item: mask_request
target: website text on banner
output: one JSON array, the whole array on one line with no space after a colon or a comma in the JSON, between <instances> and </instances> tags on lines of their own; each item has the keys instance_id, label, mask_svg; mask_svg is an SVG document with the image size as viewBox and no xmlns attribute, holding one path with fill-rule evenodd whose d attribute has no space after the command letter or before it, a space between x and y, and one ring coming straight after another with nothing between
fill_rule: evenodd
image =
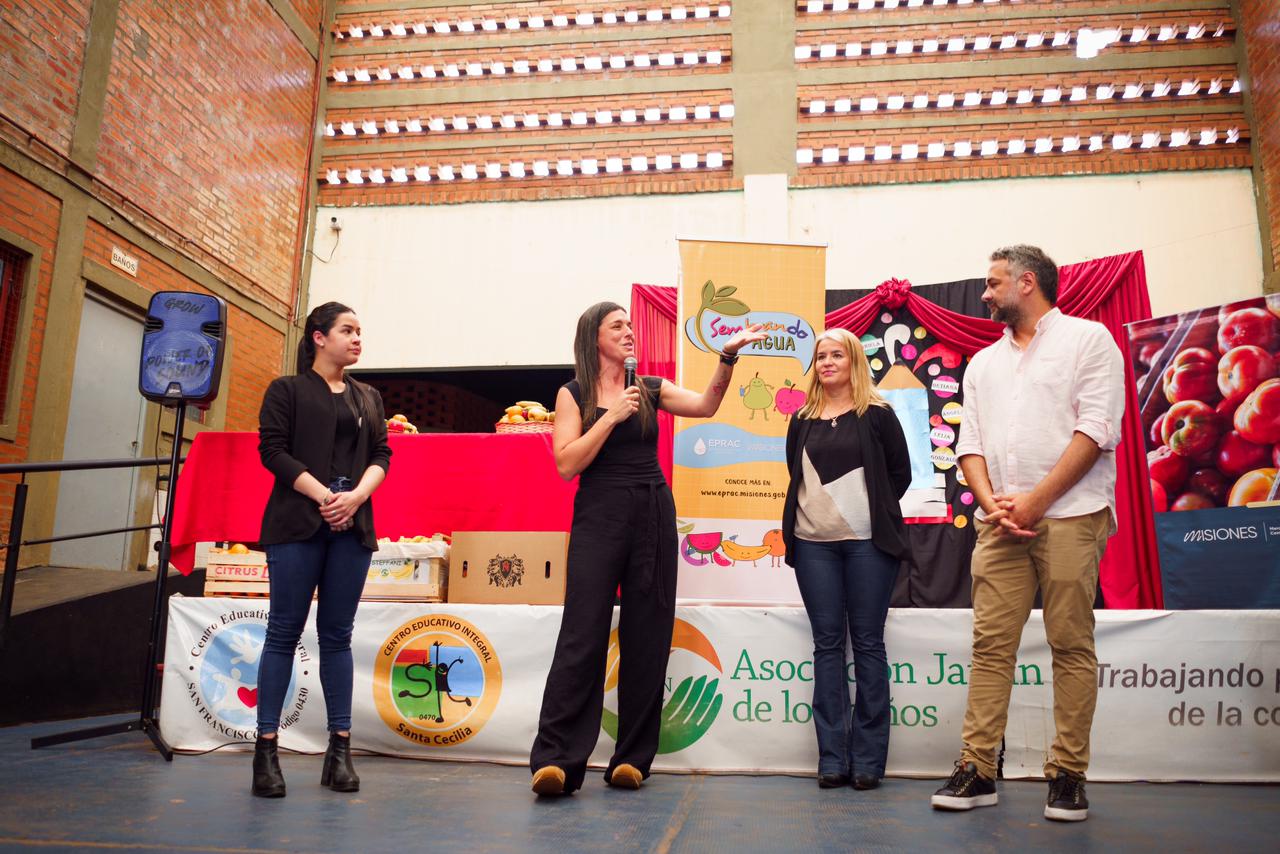
<instances>
[{"instance_id":1,"label":"website text on banner","mask_svg":"<svg viewBox=\"0 0 1280 854\"><path fill-rule=\"evenodd\" d=\"M742 350L725 401L714 419L698 421L675 419L672 487L681 524L679 597L744 602L800 602L793 575L784 565L780 524L788 480L784 451L787 422L803 404L817 333L821 331L825 308L825 247L813 246L680 240L678 384L700 388L708 383L723 343L747 324L763 324L767 338Z\"/></svg>"},{"instance_id":2,"label":"website text on banner","mask_svg":"<svg viewBox=\"0 0 1280 854\"><path fill-rule=\"evenodd\" d=\"M1099 700L1093 730L1092 780L1280 781L1280 621L1267 611L1106 611L1098 613ZM526 763L562 609L555 607L364 602L354 635L353 746L405 757ZM678 607L664 694L657 769L812 774L817 752L812 726L812 636L803 608ZM199 751L253 739L258 663L265 633L266 603L218 598L174 598L171 608L161 715L164 736L176 749ZM886 627L892 697L888 775L945 777L950 770L965 708L972 632L970 611L963 609L892 609ZM1050 656L1039 611L1034 611L1019 650L1006 735L1005 776L1038 778L1053 735ZM301 639L281 721L282 747L320 753L327 744L313 617ZM592 762L603 768L616 736L618 649L615 630L608 656L604 713Z\"/></svg>"},{"instance_id":3,"label":"website text on banner","mask_svg":"<svg viewBox=\"0 0 1280 854\"><path fill-rule=\"evenodd\" d=\"M1280 608L1280 412L1280 293L1128 324L1130 354L1136 367L1138 406L1146 436L1147 461L1165 606L1171 608Z\"/></svg>"}]
</instances>

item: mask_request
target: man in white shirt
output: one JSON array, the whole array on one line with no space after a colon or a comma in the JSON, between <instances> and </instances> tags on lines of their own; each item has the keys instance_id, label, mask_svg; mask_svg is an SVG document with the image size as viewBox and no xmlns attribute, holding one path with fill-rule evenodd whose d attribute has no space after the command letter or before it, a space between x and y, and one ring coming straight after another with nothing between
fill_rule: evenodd
<instances>
[{"instance_id":1,"label":"man in white shirt","mask_svg":"<svg viewBox=\"0 0 1280 854\"><path fill-rule=\"evenodd\" d=\"M1045 632L1052 652L1055 736L1044 770L1050 782L1045 818L1076 822L1088 817L1084 786L1097 687L1093 608L1100 562L1108 536L1115 531L1115 448L1120 438L1125 396L1122 355L1109 331L1100 324L1062 314L1056 307L1058 269L1040 248L1020 245L994 251L983 297L993 319L1007 325L1003 337L974 356L964 375L964 419L956 450L959 464L978 503L978 539L972 561L974 632L971 676L960 759L950 780L931 799L935 809L964 810L996 804L996 751L1004 734L1017 650L1038 586L1043 596Z\"/></svg>"}]
</instances>

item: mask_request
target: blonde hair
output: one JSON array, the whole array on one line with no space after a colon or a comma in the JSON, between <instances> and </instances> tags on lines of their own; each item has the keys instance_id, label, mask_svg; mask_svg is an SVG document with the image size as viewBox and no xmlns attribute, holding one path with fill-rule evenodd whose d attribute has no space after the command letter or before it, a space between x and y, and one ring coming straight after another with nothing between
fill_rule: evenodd
<instances>
[{"instance_id":1,"label":"blonde hair","mask_svg":"<svg viewBox=\"0 0 1280 854\"><path fill-rule=\"evenodd\" d=\"M854 410L861 417L870 406L889 407L888 402L878 394L874 385L869 364L860 340L847 330L835 328L826 330L815 338L815 363L818 344L825 340L835 341L842 346L850 363L850 376L851 394ZM818 418L826 402L823 388L815 364L809 380L806 402L797 414L798 418Z\"/></svg>"}]
</instances>

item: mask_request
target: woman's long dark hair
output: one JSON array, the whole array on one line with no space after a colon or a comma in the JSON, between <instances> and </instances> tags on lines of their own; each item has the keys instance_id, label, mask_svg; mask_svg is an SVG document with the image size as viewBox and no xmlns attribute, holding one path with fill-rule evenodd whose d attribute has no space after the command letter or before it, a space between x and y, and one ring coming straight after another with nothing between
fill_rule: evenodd
<instances>
[{"instance_id":1,"label":"woman's long dark hair","mask_svg":"<svg viewBox=\"0 0 1280 854\"><path fill-rule=\"evenodd\" d=\"M318 331L327 337L338 317L344 313L354 313L353 309L340 303L331 301L321 305L312 310L305 321L303 332L297 348L296 373L300 375L311 369L315 358L315 345L312 334Z\"/></svg>"},{"instance_id":2,"label":"woman's long dark hair","mask_svg":"<svg viewBox=\"0 0 1280 854\"><path fill-rule=\"evenodd\" d=\"M316 352L313 333L318 331L327 336L342 313L356 314L353 309L335 301L330 301L317 307L311 311L305 322L302 336L298 344L296 366L298 375L305 375L313 366ZM375 411L368 397L368 392L359 384L351 382L350 377L344 379L349 383L360 415L366 419L373 419Z\"/></svg>"},{"instance_id":3,"label":"woman's long dark hair","mask_svg":"<svg viewBox=\"0 0 1280 854\"><path fill-rule=\"evenodd\" d=\"M578 320L574 343L575 377L579 385L581 398L581 419L584 432L593 424L597 417L597 383L599 379L599 361L598 336L600 327L606 317L613 312L626 309L616 303L605 301L596 304L587 309ZM638 377L637 382L641 389L639 404L642 436L647 437L656 429L656 416L654 404L647 386Z\"/></svg>"}]
</instances>

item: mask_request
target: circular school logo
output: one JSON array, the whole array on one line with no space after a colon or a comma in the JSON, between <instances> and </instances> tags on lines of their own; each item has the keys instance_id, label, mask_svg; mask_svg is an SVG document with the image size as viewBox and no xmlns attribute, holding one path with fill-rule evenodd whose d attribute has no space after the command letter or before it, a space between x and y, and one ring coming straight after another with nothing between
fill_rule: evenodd
<instances>
[{"instance_id":1,"label":"circular school logo","mask_svg":"<svg viewBox=\"0 0 1280 854\"><path fill-rule=\"evenodd\" d=\"M379 652L374 668L373 685L374 701L380 716L386 725L407 740L424 746L445 747L461 744L479 732L491 716L501 693L502 671L496 652L486 637L473 624L448 614L431 614L406 622L388 637Z\"/></svg>"},{"instance_id":2,"label":"circular school logo","mask_svg":"<svg viewBox=\"0 0 1280 854\"><path fill-rule=\"evenodd\" d=\"M658 754L668 754L683 750L696 742L710 729L723 705L723 692L719 691L719 682L723 669L715 649L707 637L690 623L677 618L674 625L664 693L668 698L662 710ZM605 693L615 692L618 686L620 662L619 632L615 629L610 633L606 667ZM618 717L616 712L606 707L602 714L602 729L616 741L618 732Z\"/></svg>"},{"instance_id":3,"label":"circular school logo","mask_svg":"<svg viewBox=\"0 0 1280 854\"><path fill-rule=\"evenodd\" d=\"M204 721L219 733L238 740L253 740L256 731L259 696L258 676L262 653L265 643L267 610L235 610L223 615L220 621L206 626L192 646L186 678L188 698ZM296 723L309 697L307 687L298 687L297 674L300 667L306 676L314 658L300 643L286 692L280 720L280 730L286 729Z\"/></svg>"}]
</instances>

